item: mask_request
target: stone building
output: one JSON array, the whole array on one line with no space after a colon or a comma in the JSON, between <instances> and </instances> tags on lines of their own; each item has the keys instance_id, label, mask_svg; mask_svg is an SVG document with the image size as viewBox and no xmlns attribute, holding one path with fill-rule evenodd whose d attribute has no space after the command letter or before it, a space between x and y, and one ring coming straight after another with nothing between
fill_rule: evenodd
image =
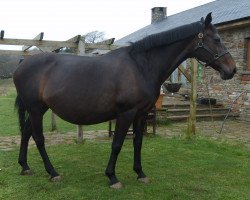
<instances>
[{"instance_id":1,"label":"stone building","mask_svg":"<svg viewBox=\"0 0 250 200\"><path fill-rule=\"evenodd\" d=\"M237 1L233 0L218 0L181 12L167 17L167 8L161 7L152 8L152 17L151 24L117 41L116 44L121 45L126 45L130 42L136 41L148 35L153 34L172 29L179 26L197 21L202 17L204 17L211 11L213 19L212 23L216 26L223 41L236 62L237 70L238 71L234 78L226 81L222 80L217 72L209 68L204 69L203 67L199 67L198 80L199 80L198 87L198 95L207 97L207 89L208 87L210 97L216 98L218 102L222 103L233 108L233 110L239 112L241 119L250 121L250 0L241 0ZM188 84L186 86L188 89Z\"/></svg>"}]
</instances>

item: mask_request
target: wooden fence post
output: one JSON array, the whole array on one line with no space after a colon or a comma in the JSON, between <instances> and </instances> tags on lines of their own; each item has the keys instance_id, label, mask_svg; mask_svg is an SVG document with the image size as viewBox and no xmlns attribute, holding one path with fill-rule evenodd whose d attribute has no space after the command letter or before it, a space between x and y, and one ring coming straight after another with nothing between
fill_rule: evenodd
<instances>
[{"instance_id":1,"label":"wooden fence post","mask_svg":"<svg viewBox=\"0 0 250 200\"><path fill-rule=\"evenodd\" d=\"M83 141L83 126L81 125L77 125L77 143L82 143Z\"/></svg>"},{"instance_id":2,"label":"wooden fence post","mask_svg":"<svg viewBox=\"0 0 250 200\"><path fill-rule=\"evenodd\" d=\"M83 37L81 37L78 43L77 55L83 56L84 54L85 56L85 38ZM77 131L78 135L77 142L80 143L83 141L83 129L82 125L77 125Z\"/></svg>"},{"instance_id":3,"label":"wooden fence post","mask_svg":"<svg viewBox=\"0 0 250 200\"><path fill-rule=\"evenodd\" d=\"M51 112L51 131L53 131L57 130L56 117L55 113L52 111Z\"/></svg>"},{"instance_id":4,"label":"wooden fence post","mask_svg":"<svg viewBox=\"0 0 250 200\"><path fill-rule=\"evenodd\" d=\"M191 59L191 90L190 107L190 116L188 120L188 128L186 134L186 138L191 138L194 134L195 136L196 130L196 110L197 92L197 72L198 64L196 60L195 59Z\"/></svg>"}]
</instances>

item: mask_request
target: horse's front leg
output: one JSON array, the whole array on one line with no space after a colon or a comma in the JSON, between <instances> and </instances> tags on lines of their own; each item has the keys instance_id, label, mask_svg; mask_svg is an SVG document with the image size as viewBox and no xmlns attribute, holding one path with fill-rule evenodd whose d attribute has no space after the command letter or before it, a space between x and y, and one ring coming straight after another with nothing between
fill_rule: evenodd
<instances>
[{"instance_id":1,"label":"horse's front leg","mask_svg":"<svg viewBox=\"0 0 250 200\"><path fill-rule=\"evenodd\" d=\"M137 179L142 182L147 183L149 182L149 180L144 173L142 169L141 160L141 151L143 136L144 129L146 121L147 115L145 115L135 119L133 125L134 134L135 136L133 140L134 150L134 164L133 168L135 172L136 172L138 176Z\"/></svg>"},{"instance_id":2,"label":"horse's front leg","mask_svg":"<svg viewBox=\"0 0 250 200\"><path fill-rule=\"evenodd\" d=\"M105 173L108 177L110 180L110 187L113 188L118 189L122 187L122 185L118 180L115 174L115 167L117 159L121 149L128 130L133 121L135 113L134 111L130 111L130 112L123 113L118 116L117 115L115 131L112 144L112 149L110 157Z\"/></svg>"}]
</instances>

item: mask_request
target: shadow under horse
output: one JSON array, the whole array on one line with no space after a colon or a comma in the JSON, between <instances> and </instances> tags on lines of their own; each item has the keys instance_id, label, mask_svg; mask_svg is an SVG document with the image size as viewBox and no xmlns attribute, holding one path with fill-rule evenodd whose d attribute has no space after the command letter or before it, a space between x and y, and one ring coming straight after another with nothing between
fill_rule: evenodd
<instances>
[{"instance_id":1,"label":"shadow under horse","mask_svg":"<svg viewBox=\"0 0 250 200\"><path fill-rule=\"evenodd\" d=\"M21 141L19 159L19 163L22 167L22 174L32 174L27 161L27 152L29 139L32 136L36 144L44 163L46 171L50 174L52 180L59 180L60 176L52 165L46 152L43 131L43 115L49 108L64 120L77 125L89 125L116 119L116 125L112 145L111 155L105 173L110 181L110 187L119 188L123 186L117 178L115 172L116 162L127 132L131 124L133 124L134 136L133 140L134 150L134 160L133 169L137 174L139 180L145 183L149 180L142 169L141 160L141 150L143 135L143 128L145 124L147 112L153 107L159 95L161 85L180 64L185 60L193 57L205 63L220 73L221 78L225 80L233 78L236 68L234 60L222 42L218 33L212 22L211 12L205 19L167 31L148 36L128 46L117 49L101 57L89 57L69 55L62 55L51 53L45 53L25 58L14 73L14 81L17 92L16 105L18 109L21 134Z\"/></svg>"}]
</instances>

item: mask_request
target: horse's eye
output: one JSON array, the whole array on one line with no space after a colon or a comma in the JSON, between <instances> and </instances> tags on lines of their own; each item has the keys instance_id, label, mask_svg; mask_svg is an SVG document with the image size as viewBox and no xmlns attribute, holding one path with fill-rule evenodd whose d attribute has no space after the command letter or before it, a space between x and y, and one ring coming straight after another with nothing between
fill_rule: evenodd
<instances>
[{"instance_id":1,"label":"horse's eye","mask_svg":"<svg viewBox=\"0 0 250 200\"><path fill-rule=\"evenodd\" d=\"M214 38L214 40L216 43L220 43L220 38Z\"/></svg>"}]
</instances>

